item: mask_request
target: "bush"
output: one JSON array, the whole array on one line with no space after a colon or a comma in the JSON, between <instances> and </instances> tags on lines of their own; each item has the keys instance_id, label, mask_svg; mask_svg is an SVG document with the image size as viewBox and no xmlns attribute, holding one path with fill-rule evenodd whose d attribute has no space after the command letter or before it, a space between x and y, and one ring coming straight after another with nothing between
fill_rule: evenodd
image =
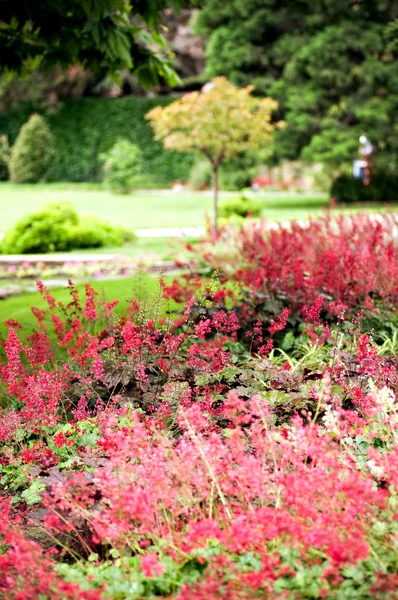
<instances>
[{"instance_id":1,"label":"bush","mask_svg":"<svg viewBox=\"0 0 398 600\"><path fill-rule=\"evenodd\" d=\"M334 198L336 202L343 203L370 202L378 202L382 203L398 201L398 175L376 172L373 174L369 185L364 185L362 181L351 176L343 175L334 180L330 190L330 195Z\"/></svg>"},{"instance_id":2,"label":"bush","mask_svg":"<svg viewBox=\"0 0 398 600\"><path fill-rule=\"evenodd\" d=\"M87 181L99 182L102 178L102 167L98 154L108 151L121 136L138 145L142 153L143 161L142 179L148 187L169 187L174 180L186 180L194 159L193 155L164 150L162 144L154 140L151 128L145 119L146 113L156 106L168 104L171 100L165 97L153 98L127 96L119 99L101 98L89 98L71 99L64 102L59 110L45 116L54 139L55 157L49 176L53 181L70 181L74 182ZM27 120L34 109L33 105L23 104L16 110L0 114L0 134L8 134L11 144L15 140L22 124Z\"/></svg>"},{"instance_id":3,"label":"bush","mask_svg":"<svg viewBox=\"0 0 398 600\"><path fill-rule=\"evenodd\" d=\"M12 148L9 164L11 179L17 183L35 183L45 179L48 175L54 156L53 138L46 123L42 117L34 113L22 127L14 145Z\"/></svg>"},{"instance_id":4,"label":"bush","mask_svg":"<svg viewBox=\"0 0 398 600\"><path fill-rule=\"evenodd\" d=\"M142 167L142 155L138 146L123 138L115 143L107 153L101 153L99 158L104 164L104 184L114 192L119 193L129 193L133 188L137 181L137 176L141 173Z\"/></svg>"},{"instance_id":5,"label":"bush","mask_svg":"<svg viewBox=\"0 0 398 600\"><path fill-rule=\"evenodd\" d=\"M119 226L115 227L104 221L96 217L91 216L89 217L79 217L79 221L77 225L72 225L69 231L69 239L74 249L96 248L108 246L121 246L136 239L134 233Z\"/></svg>"},{"instance_id":6,"label":"bush","mask_svg":"<svg viewBox=\"0 0 398 600\"><path fill-rule=\"evenodd\" d=\"M220 185L222 189L233 191L238 191L243 188L247 188L251 186L251 181L255 178L258 173L259 168L263 161L256 152L252 151L232 159L221 166L220 173Z\"/></svg>"},{"instance_id":7,"label":"bush","mask_svg":"<svg viewBox=\"0 0 398 600\"><path fill-rule=\"evenodd\" d=\"M221 201L219 207L219 216L222 218L229 218L235 216L237 216L245 218L249 216L255 217L260 217L262 210L262 202L258 200L249 198L242 193L240 196Z\"/></svg>"},{"instance_id":8,"label":"bush","mask_svg":"<svg viewBox=\"0 0 398 600\"><path fill-rule=\"evenodd\" d=\"M62 251L69 251L74 249L95 248L111 245L118 246L134 238L134 234L119 227L114 227L94 217L80 217L72 205L67 202L48 204L40 210L24 217L18 221L14 227L6 233L0 245L0 249L3 254L15 254L44 253Z\"/></svg>"}]
</instances>

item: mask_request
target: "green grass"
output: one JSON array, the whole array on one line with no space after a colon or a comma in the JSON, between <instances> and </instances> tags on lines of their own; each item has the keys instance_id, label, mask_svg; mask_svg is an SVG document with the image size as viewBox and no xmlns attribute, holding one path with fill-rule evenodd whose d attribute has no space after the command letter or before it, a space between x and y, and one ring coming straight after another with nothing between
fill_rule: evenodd
<instances>
[{"instance_id":1,"label":"green grass","mask_svg":"<svg viewBox=\"0 0 398 600\"><path fill-rule=\"evenodd\" d=\"M193 226L204 225L206 214L210 214L211 198L210 192L188 192L177 193L160 191L138 192L128 195L115 195L95 184L31 184L19 185L8 182L0 182L0 208L2 217L0 227L3 232L10 227L22 216L34 211L48 201L71 201L78 211L104 218L115 224L121 224L132 229L143 228ZM270 192L257 194L264 202L264 216L274 219L300 218L311 213L318 213L327 202L327 194L293 194L286 192ZM220 197L227 197L235 193L221 193Z\"/></svg>"},{"instance_id":2,"label":"green grass","mask_svg":"<svg viewBox=\"0 0 398 600\"><path fill-rule=\"evenodd\" d=\"M211 198L210 192L190 192L174 193L170 191L140 191L127 195L115 195L104 189L99 184L71 183L34 184L19 185L8 182L0 182L0 204L1 216L0 231L4 231L10 227L21 217L35 210L45 203L52 201L71 201L79 212L96 215L115 224L121 224L131 229L144 228L196 226L204 225L206 216L210 214ZM259 192L254 195L263 202L263 216L271 220L280 220L303 219L320 214L328 202L328 195L324 193L264 192ZM398 206L365 205L367 206L355 206L339 209L339 212L350 213L362 210L369 212L380 212L386 210L397 210ZM221 192L220 199L235 195L237 192ZM153 243L158 247L164 243L162 239ZM146 245L152 246L150 242L146 241L141 244L144 249Z\"/></svg>"},{"instance_id":3,"label":"green grass","mask_svg":"<svg viewBox=\"0 0 398 600\"><path fill-rule=\"evenodd\" d=\"M63 183L18 185L10 182L0 182L0 207L1 213L0 232L4 232L21 217L35 210L45 203L51 201L71 201L79 212L97 216L132 229L166 227L200 226L206 223L206 215L210 215L211 196L210 192L190 192L174 193L170 191L139 191L129 195L115 195L104 189L100 184L78 183ZM272 220L304 220L312 216L319 215L328 203L328 197L326 193L258 192L254 196L263 202L263 217ZM155 238L140 238L132 244L122 247L98 249L97 253L113 253L126 255L134 260L145 254L154 254L162 260L175 259L183 245L179 239ZM368 212L381 212L387 210L397 210L397 206L368 205L363 207L353 206L339 209L338 212L349 214L360 210ZM221 192L220 200L237 194L236 192ZM192 239L184 240L193 243Z\"/></svg>"},{"instance_id":4,"label":"green grass","mask_svg":"<svg viewBox=\"0 0 398 600\"><path fill-rule=\"evenodd\" d=\"M158 279L156 275L140 273L136 276L118 280L106 281L95 281L89 282L100 295L100 298L109 301L119 299L119 304L115 312L121 312L129 301L134 298L150 307L155 307L160 303L163 312L168 308L176 308L175 303L160 300L160 291ZM46 308L46 304L37 292L25 292L18 295L0 301L0 334L5 335L7 330L3 323L11 318L19 322L23 327L25 332L30 331L38 324L31 311L31 307ZM65 288L56 288L49 291L58 300L67 304L70 300L70 291ZM76 286L84 299L84 284Z\"/></svg>"},{"instance_id":5,"label":"green grass","mask_svg":"<svg viewBox=\"0 0 398 600\"><path fill-rule=\"evenodd\" d=\"M0 206L2 218L0 227L4 231L13 225L17 219L35 210L45 203L52 201L71 201L79 212L96 215L115 224L120 224L129 228L194 226L204 223L204 216L209 207L210 199L209 194L178 194L158 192L138 192L128 195L115 195L95 185L85 184L56 184L18 185L7 182L0 184Z\"/></svg>"}]
</instances>

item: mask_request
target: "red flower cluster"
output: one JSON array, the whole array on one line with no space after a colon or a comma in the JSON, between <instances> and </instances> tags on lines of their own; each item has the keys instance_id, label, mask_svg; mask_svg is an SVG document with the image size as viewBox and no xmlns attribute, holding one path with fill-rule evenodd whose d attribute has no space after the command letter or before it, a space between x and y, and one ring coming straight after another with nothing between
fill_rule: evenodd
<instances>
[{"instance_id":1,"label":"red flower cluster","mask_svg":"<svg viewBox=\"0 0 398 600\"><path fill-rule=\"evenodd\" d=\"M195 276L193 286L163 285L165 295L178 294L189 301L176 317L141 311L137 301L113 319L114 304L102 303L89 285L83 302L74 287L69 305L58 304L40 283L50 311L35 311L37 331L24 337L12 321L0 365L1 390L0 471L4 490L0 504L0 597L12 600L54 599L104 600L137 592L136 596L186 599L345 597L394 599L398 585L396 550L398 535L398 459L397 362L393 345L382 350L352 322L349 329L324 325L323 319L342 307L363 306L372 311L379 300L396 306L397 253L385 223L360 217L348 220L328 220L265 232L263 227L251 227L238 233L237 244L243 264L239 267L223 262L223 276L242 284L234 298L236 310L227 309L230 287L214 292L208 284L203 303L196 295L200 286ZM299 313L303 335L300 355L278 347L278 336ZM273 305L266 317L252 298L259 293L284 299L289 306ZM248 336L241 331L247 321L247 289L256 313ZM221 265L216 245L206 256L208 263ZM43 547L28 538L41 527ZM369 263L374 273L358 268Z\"/></svg>"},{"instance_id":2,"label":"red flower cluster","mask_svg":"<svg viewBox=\"0 0 398 600\"><path fill-rule=\"evenodd\" d=\"M222 282L230 280L249 288L252 294L286 298L290 306L300 308L314 303L319 296L324 297L324 308L336 315L353 308L372 308L378 299L397 307L398 301L398 248L395 237L398 229L398 220L395 214L376 216L358 214L352 217L334 216L327 214L321 218L304 223L295 222L271 226L265 221L243 226L240 230L224 229L216 240L212 238L199 249L200 259L216 271ZM182 293L176 282L168 292L173 298L173 291L181 297Z\"/></svg>"}]
</instances>

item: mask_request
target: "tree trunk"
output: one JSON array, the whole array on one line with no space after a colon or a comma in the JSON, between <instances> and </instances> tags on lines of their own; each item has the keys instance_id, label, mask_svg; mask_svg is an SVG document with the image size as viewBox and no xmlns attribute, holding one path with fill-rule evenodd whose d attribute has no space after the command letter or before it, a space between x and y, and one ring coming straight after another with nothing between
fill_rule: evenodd
<instances>
[{"instance_id":1,"label":"tree trunk","mask_svg":"<svg viewBox=\"0 0 398 600\"><path fill-rule=\"evenodd\" d=\"M218 166L212 165L212 211L213 215L212 224L212 231L213 235L217 235L218 215Z\"/></svg>"}]
</instances>

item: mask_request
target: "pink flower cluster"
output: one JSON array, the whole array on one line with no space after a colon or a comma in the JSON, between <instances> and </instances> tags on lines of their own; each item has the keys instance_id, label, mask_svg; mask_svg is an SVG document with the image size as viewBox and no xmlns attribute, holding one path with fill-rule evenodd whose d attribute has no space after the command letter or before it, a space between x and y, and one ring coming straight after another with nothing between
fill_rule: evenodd
<instances>
[{"instance_id":1,"label":"pink flower cluster","mask_svg":"<svg viewBox=\"0 0 398 600\"><path fill-rule=\"evenodd\" d=\"M0 413L0 471L3 488L0 503L0 597L12 600L104 600L123 596L112 587L114 580L141 598L213 599L362 597L384 600L397 598L398 462L397 360L393 352L379 352L370 335L351 322L349 331L331 323L337 308L374 307L380 300L396 307L397 255L384 223L361 217L350 220L325 220L267 232L255 227L240 231L237 237L242 264L223 263L222 277L240 283L238 294L228 286L218 290L196 277L162 286L165 297L177 297L186 303L177 315L142 310L135 300L115 317L116 304L101 301L88 284L83 299L71 284L71 302L59 304L42 284L38 284L49 310L34 310L37 329L27 334L11 320L0 363L1 404ZM277 361L278 338L299 315L311 361L307 363L281 351L282 360ZM264 317L265 303L256 304L255 294L285 300ZM209 246L206 261L220 265L219 248Z\"/></svg>"}]
</instances>

